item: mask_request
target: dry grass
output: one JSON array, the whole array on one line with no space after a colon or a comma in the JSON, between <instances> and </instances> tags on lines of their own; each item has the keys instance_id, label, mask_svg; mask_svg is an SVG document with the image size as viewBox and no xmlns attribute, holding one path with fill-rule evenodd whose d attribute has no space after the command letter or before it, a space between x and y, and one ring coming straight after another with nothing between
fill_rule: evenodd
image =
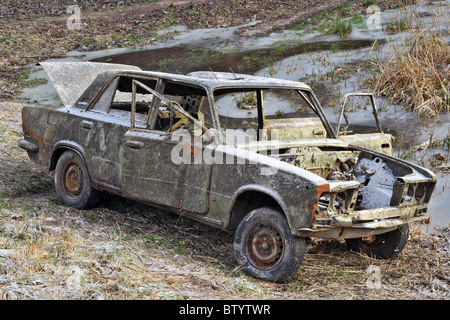
<instances>
[{"instance_id":1,"label":"dry grass","mask_svg":"<svg viewBox=\"0 0 450 320\"><path fill-rule=\"evenodd\" d=\"M405 6L401 21L408 21L408 31L410 36L398 45L392 45L395 53L391 60L386 63L380 65L381 74L374 86L374 92L387 97L391 103L400 104L416 113L420 116L433 117L442 112L449 112L450 74L450 46L445 42L444 37L448 32L448 19L442 19L443 15L437 12L433 28L420 29L420 15Z\"/></svg>"}]
</instances>

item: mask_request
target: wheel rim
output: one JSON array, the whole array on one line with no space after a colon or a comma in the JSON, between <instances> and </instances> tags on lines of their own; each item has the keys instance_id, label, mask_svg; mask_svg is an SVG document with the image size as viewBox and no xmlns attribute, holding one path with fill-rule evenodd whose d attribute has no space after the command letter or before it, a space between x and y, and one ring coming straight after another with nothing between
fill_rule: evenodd
<instances>
[{"instance_id":1,"label":"wheel rim","mask_svg":"<svg viewBox=\"0 0 450 320\"><path fill-rule=\"evenodd\" d=\"M83 171L81 167L78 163L72 162L66 165L64 172L64 189L69 197L76 198L80 195L83 189L84 179Z\"/></svg>"},{"instance_id":2,"label":"wheel rim","mask_svg":"<svg viewBox=\"0 0 450 320\"><path fill-rule=\"evenodd\" d=\"M284 237L277 227L270 225L258 225L253 228L249 234L246 247L249 259L253 265L259 269L266 270L274 268L281 262L284 252Z\"/></svg>"}]
</instances>

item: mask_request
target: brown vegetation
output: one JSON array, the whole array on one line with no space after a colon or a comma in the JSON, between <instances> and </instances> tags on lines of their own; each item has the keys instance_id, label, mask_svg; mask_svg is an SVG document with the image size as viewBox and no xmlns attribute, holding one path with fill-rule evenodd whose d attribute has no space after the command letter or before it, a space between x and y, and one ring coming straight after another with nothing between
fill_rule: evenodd
<instances>
[{"instance_id":1,"label":"brown vegetation","mask_svg":"<svg viewBox=\"0 0 450 320\"><path fill-rule=\"evenodd\" d=\"M405 107L412 110L421 116L435 116L441 112L450 112L449 100L450 86L450 46L443 41L436 33L429 31L427 32L418 34L414 37L410 48L403 47L396 55L393 59L386 64L381 66L381 74L374 88L377 93L383 95L387 96L390 101L395 104L401 104Z\"/></svg>"},{"instance_id":2,"label":"brown vegetation","mask_svg":"<svg viewBox=\"0 0 450 320\"><path fill-rule=\"evenodd\" d=\"M400 104L422 116L432 117L442 112L450 112L450 47L443 37L448 34L449 21L441 18L446 14L435 13L442 19L437 19L434 28L420 29L416 27L420 25L420 15L405 7L406 12L404 17L399 18L393 30L408 29L409 37L399 44L393 46L395 54L388 62L380 65L380 76L374 85L374 91L387 97L392 104Z\"/></svg>"}]
</instances>

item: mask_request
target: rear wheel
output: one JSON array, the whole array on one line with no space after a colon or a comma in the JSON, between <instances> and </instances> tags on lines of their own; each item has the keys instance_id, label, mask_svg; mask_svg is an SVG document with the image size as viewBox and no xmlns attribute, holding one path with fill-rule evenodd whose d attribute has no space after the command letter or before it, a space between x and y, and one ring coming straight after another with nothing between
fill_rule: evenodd
<instances>
[{"instance_id":1,"label":"rear wheel","mask_svg":"<svg viewBox=\"0 0 450 320\"><path fill-rule=\"evenodd\" d=\"M98 191L92 187L87 167L83 159L76 151L68 150L62 154L57 163L55 170L55 186L58 197L62 201L64 205L80 209L88 209L95 205L98 199Z\"/></svg>"},{"instance_id":2,"label":"rear wheel","mask_svg":"<svg viewBox=\"0 0 450 320\"><path fill-rule=\"evenodd\" d=\"M297 273L303 261L306 250L306 244L304 239L292 235L286 218L279 212L272 208L264 207L252 211L243 218L236 231L234 242L235 257L245 273L266 281L281 282L285 282Z\"/></svg>"},{"instance_id":3,"label":"rear wheel","mask_svg":"<svg viewBox=\"0 0 450 320\"><path fill-rule=\"evenodd\" d=\"M350 250L357 251L381 259L388 259L396 256L405 248L409 235L409 224L405 224L397 229L386 233L366 238L346 239L347 246Z\"/></svg>"}]
</instances>

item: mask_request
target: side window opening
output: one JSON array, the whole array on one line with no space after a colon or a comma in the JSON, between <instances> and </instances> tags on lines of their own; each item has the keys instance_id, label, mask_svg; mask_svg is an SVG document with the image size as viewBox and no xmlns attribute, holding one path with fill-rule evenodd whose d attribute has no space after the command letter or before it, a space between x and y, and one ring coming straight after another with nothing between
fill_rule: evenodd
<instances>
[{"instance_id":1,"label":"side window opening","mask_svg":"<svg viewBox=\"0 0 450 320\"><path fill-rule=\"evenodd\" d=\"M115 115L122 117L131 118L131 93L117 91L113 101L110 108L109 113ZM135 120L138 122L145 123L148 115L150 105L153 99L153 95L149 94L136 94L136 109Z\"/></svg>"},{"instance_id":2,"label":"side window opening","mask_svg":"<svg viewBox=\"0 0 450 320\"><path fill-rule=\"evenodd\" d=\"M221 94L215 96L217 109L218 109L219 118L222 129L229 129L258 130L258 124L257 95L256 91L243 91L241 92L236 92Z\"/></svg>"},{"instance_id":3,"label":"side window opening","mask_svg":"<svg viewBox=\"0 0 450 320\"><path fill-rule=\"evenodd\" d=\"M146 128L149 129L163 131L170 134L176 130L186 129L192 133L196 134L195 130L201 130L199 134L213 127L213 123L210 110L206 91L202 88L177 82L172 82L168 80L160 79L156 85L156 90L145 85L138 80L133 82L136 92L136 123L137 121L139 107L138 102L138 89L139 87L153 94L152 100L150 103L152 112L149 115L146 122Z\"/></svg>"},{"instance_id":4,"label":"side window opening","mask_svg":"<svg viewBox=\"0 0 450 320\"><path fill-rule=\"evenodd\" d=\"M169 133L179 129L186 129L193 132L195 122L199 123L202 131L213 128L214 124L206 90L203 88L163 79L140 77L120 76L111 81L91 110L98 112L106 113L118 118L127 119L132 128L150 129L163 131ZM133 102L135 106L133 110Z\"/></svg>"},{"instance_id":5,"label":"side window opening","mask_svg":"<svg viewBox=\"0 0 450 320\"><path fill-rule=\"evenodd\" d=\"M213 128L213 122L207 96L201 95L187 95L181 96L164 94L164 96L169 100L177 103L181 110L167 106L160 106L155 125L155 130L159 130L167 132L171 132L178 130L185 129L195 134L199 133L194 132L195 126L194 122L198 122L203 127L208 129Z\"/></svg>"},{"instance_id":6,"label":"side window opening","mask_svg":"<svg viewBox=\"0 0 450 320\"><path fill-rule=\"evenodd\" d=\"M224 92L226 93L217 92L214 97L221 127L227 140L233 144L247 143L258 140L258 134L260 133L260 129L258 115L258 91L253 89L247 89L234 92Z\"/></svg>"},{"instance_id":7,"label":"side window opening","mask_svg":"<svg viewBox=\"0 0 450 320\"><path fill-rule=\"evenodd\" d=\"M264 105L268 107L265 110L267 137L271 139L275 138L282 140L309 139L322 138L327 138L327 133L321 119L312 108L311 103L301 91L292 89L270 89L267 93ZM276 132L277 134L274 138L272 132Z\"/></svg>"},{"instance_id":8,"label":"side window opening","mask_svg":"<svg viewBox=\"0 0 450 320\"><path fill-rule=\"evenodd\" d=\"M101 96L91 110L101 112L107 113L116 117L127 119L131 125L132 97L132 92L131 88L132 78L128 77L117 77L112 80ZM135 120L139 127L145 126L146 121L149 113L149 109L154 98L153 94L142 90L136 93L136 105ZM155 86L157 80L148 79L145 83L150 86Z\"/></svg>"},{"instance_id":9,"label":"side window opening","mask_svg":"<svg viewBox=\"0 0 450 320\"><path fill-rule=\"evenodd\" d=\"M378 117L375 100L372 94L362 93L356 93L354 94L347 94L344 98L343 104L337 120L337 124L336 131L338 136L344 136L348 134L383 133Z\"/></svg>"},{"instance_id":10,"label":"side window opening","mask_svg":"<svg viewBox=\"0 0 450 320\"><path fill-rule=\"evenodd\" d=\"M113 100L109 113L115 115L129 119L131 124L133 97L132 86L133 78L129 77L121 77L120 81ZM136 106L134 116L134 126L145 128L155 96L150 92L138 86L135 95L135 104ZM151 89L155 90L157 83L157 79L148 78L139 80Z\"/></svg>"}]
</instances>

